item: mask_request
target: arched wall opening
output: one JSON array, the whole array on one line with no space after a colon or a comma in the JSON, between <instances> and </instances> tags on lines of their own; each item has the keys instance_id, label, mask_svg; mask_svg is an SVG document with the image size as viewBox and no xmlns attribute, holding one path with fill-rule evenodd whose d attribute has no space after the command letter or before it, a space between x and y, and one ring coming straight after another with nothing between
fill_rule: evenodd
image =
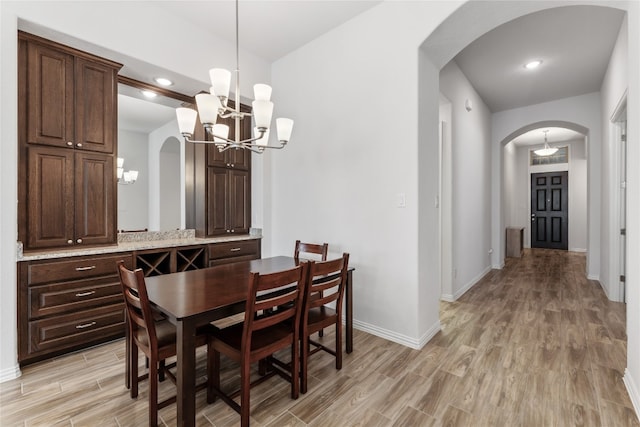
<instances>
[{"instance_id":1,"label":"arched wall opening","mask_svg":"<svg viewBox=\"0 0 640 427\"><path fill-rule=\"evenodd\" d=\"M159 153L160 181L159 202L160 200L160 230L175 230L181 228L181 204L176 202L176 200L182 200L181 191L181 143L176 137L169 137L163 143Z\"/></svg>"},{"instance_id":2,"label":"arched wall opening","mask_svg":"<svg viewBox=\"0 0 640 427\"><path fill-rule=\"evenodd\" d=\"M566 172L568 180L566 191L562 196L568 198L566 207L567 239L562 241L570 252L586 252L588 244L588 202L588 168L586 144L589 130L585 127L572 122L548 120L534 123L521 127L501 141L503 178L501 182L501 196L506 228L523 228L523 247L532 248L534 224L538 224L533 210L532 185L533 173ZM531 151L541 148L542 132L551 129L549 141L551 147L566 147L566 162L535 165L531 159ZM526 141L518 141L523 137ZM556 138L551 137L555 133Z\"/></svg>"},{"instance_id":3,"label":"arched wall opening","mask_svg":"<svg viewBox=\"0 0 640 427\"><path fill-rule=\"evenodd\" d=\"M465 47L483 34L509 21L528 14L558 7L568 7L565 2L467 2L450 15L422 44L419 54L420 121L419 126L419 141L436 140L435 130L440 128L428 116L435 113L437 107L429 105L428 96L437 101L439 94L439 71ZM588 112L572 112L568 105L580 102L579 96L575 99L556 103L549 107L562 113L546 115L534 110L524 112L523 117L505 118L511 121L509 130L505 133L501 122L497 130L492 116L491 164L498 167L491 167L491 212L490 217L491 241L477 246L491 253L489 267L501 268L504 262L505 246L505 226L502 210L502 200L501 185L503 173L502 166L502 140L521 127L543 120L573 123L585 123L595 137L588 139L589 147L597 146L601 132L601 125L597 107ZM596 211L599 205L599 180L600 167L597 157L592 156L589 165L589 181L596 184L590 187L589 210ZM597 277L599 269L599 242L595 238L590 240L588 257L589 277ZM428 145L419 143L419 175L423 175L423 167L432 166L427 159ZM598 237L599 215L594 214L589 217L589 234ZM452 165L443 164L441 172L454 173L457 167L454 160ZM454 277L456 273L455 260L449 262L441 258L438 266L441 270L445 264L452 265ZM455 177L440 175L438 182L455 181ZM590 106L600 105L595 98L587 99ZM447 199L447 195L437 194L436 198L444 203ZM611 6L601 1L594 4L605 7ZM431 199L426 191L419 196ZM456 225L454 220L452 235L456 235ZM456 212L455 205L451 210L455 218ZM439 277L447 277L440 270ZM595 3L577 2L576 5ZM448 253L441 253L441 257L447 257ZM443 206L439 213L446 211ZM483 252L479 257L487 256ZM483 258L477 262L486 262Z\"/></svg>"}]
</instances>

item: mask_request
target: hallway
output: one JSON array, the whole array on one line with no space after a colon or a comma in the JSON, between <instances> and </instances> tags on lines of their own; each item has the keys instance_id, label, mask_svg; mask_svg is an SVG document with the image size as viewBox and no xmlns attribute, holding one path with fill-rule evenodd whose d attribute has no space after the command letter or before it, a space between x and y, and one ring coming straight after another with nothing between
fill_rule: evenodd
<instances>
[{"instance_id":1,"label":"hallway","mask_svg":"<svg viewBox=\"0 0 640 427\"><path fill-rule=\"evenodd\" d=\"M507 258L504 270L494 270L455 303L442 303L441 319L443 330L425 349L443 347L441 351L447 355L438 373L442 386L437 395L451 394L454 400L451 404L472 413L479 425L565 426L572 425L617 426L639 425L622 380L626 363L626 305L608 301L599 284L585 278L585 255L557 250L528 249L521 259Z\"/></svg>"}]
</instances>

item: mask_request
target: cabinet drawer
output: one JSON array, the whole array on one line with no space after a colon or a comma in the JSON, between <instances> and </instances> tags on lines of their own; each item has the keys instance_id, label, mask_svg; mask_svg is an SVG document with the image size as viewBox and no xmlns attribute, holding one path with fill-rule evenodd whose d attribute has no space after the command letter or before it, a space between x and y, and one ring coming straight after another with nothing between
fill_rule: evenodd
<instances>
[{"instance_id":1,"label":"cabinet drawer","mask_svg":"<svg viewBox=\"0 0 640 427\"><path fill-rule=\"evenodd\" d=\"M118 276L75 281L30 287L28 291L30 304L29 318L32 319L51 315L67 313L99 306L122 303L123 299Z\"/></svg>"},{"instance_id":2,"label":"cabinet drawer","mask_svg":"<svg viewBox=\"0 0 640 427\"><path fill-rule=\"evenodd\" d=\"M227 242L214 244L209 244L209 259L214 260L228 258L243 257L249 255L253 255L259 258L260 254L260 239L251 240Z\"/></svg>"},{"instance_id":3,"label":"cabinet drawer","mask_svg":"<svg viewBox=\"0 0 640 427\"><path fill-rule=\"evenodd\" d=\"M45 351L58 350L99 341L112 337L124 334L124 304L116 304L110 306L77 312L72 314L57 316L29 322L29 353L31 354Z\"/></svg>"},{"instance_id":4,"label":"cabinet drawer","mask_svg":"<svg viewBox=\"0 0 640 427\"><path fill-rule=\"evenodd\" d=\"M58 260L38 261L30 263L28 270L28 274L27 283L30 285L86 278L98 276L117 275L116 263L120 260L124 260L126 265L130 268L132 267L132 258L130 254L120 254L116 255L81 257L67 258L63 260Z\"/></svg>"}]
</instances>

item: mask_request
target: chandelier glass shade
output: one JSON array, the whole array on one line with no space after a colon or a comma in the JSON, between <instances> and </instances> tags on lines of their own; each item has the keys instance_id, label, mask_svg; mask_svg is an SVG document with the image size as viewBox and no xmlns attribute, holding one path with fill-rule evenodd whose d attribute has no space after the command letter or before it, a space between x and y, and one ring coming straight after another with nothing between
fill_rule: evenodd
<instances>
[{"instance_id":1,"label":"chandelier glass shade","mask_svg":"<svg viewBox=\"0 0 640 427\"><path fill-rule=\"evenodd\" d=\"M133 170L125 171L123 165L124 167L124 158L117 157L117 182L120 184L131 184L135 183L138 177L139 172L137 170Z\"/></svg>"},{"instance_id":2,"label":"chandelier glass shade","mask_svg":"<svg viewBox=\"0 0 640 427\"><path fill-rule=\"evenodd\" d=\"M267 148L281 149L290 141L293 125L293 120L286 118L276 118L276 128L279 145L269 145L268 140L274 105L270 100L272 89L268 84L254 84L254 100L252 104L252 113L240 112L240 82L239 59L238 26L238 0L236 0L236 55L235 86L235 99L232 107L228 104L231 84L231 71L219 68L214 68L209 71L211 86L209 93L202 93L195 96L197 110L189 108L177 108L176 112L179 129L186 142L199 143L214 143L221 153L231 148L242 149L247 149L260 154ZM240 129L240 120L252 117L255 125L252 137L241 140ZM206 141L192 140L198 115L208 137ZM234 139L229 139L229 127L225 124L217 123L218 118L232 118L235 126Z\"/></svg>"},{"instance_id":3,"label":"chandelier glass shade","mask_svg":"<svg viewBox=\"0 0 640 427\"><path fill-rule=\"evenodd\" d=\"M541 149L533 150L536 155L544 157L553 155L554 154L558 151L558 147L550 147L547 141L547 136L548 130L544 130L543 132L545 136L544 137L544 147Z\"/></svg>"}]
</instances>

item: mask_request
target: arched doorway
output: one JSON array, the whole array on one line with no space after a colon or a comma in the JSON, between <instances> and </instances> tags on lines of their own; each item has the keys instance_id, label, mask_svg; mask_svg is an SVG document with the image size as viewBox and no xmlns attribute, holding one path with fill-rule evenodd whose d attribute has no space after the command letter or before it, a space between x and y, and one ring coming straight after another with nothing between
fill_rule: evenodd
<instances>
[{"instance_id":1,"label":"arched doorway","mask_svg":"<svg viewBox=\"0 0 640 427\"><path fill-rule=\"evenodd\" d=\"M502 148L502 171L501 196L503 203L503 212L506 228L524 229L524 247L551 247L565 249L576 252L587 252L588 231L587 222L588 168L586 144L588 129L578 124L562 121L542 121L523 126L501 141ZM549 208L544 196L541 204L538 196L546 194L544 189L533 191L539 181L546 186L550 184L546 178L560 173L569 184L554 189L562 203L555 207L552 217L563 219L557 224L560 229L556 231L556 224L546 218L540 218L537 210ZM558 154L546 158L536 156L533 151L541 147L547 137L551 146L559 149ZM560 242L546 241L550 234L561 240Z\"/></svg>"},{"instance_id":2,"label":"arched doorway","mask_svg":"<svg viewBox=\"0 0 640 427\"><path fill-rule=\"evenodd\" d=\"M470 43L485 33L505 23L528 14L558 7L567 7L565 2L526 3L509 3L509 8L502 2L468 2L463 5L436 29L424 42L421 49L420 74L421 98L426 97L437 99L437 93L433 81L434 75ZM485 245L490 254L492 268L500 268L504 260L505 220L502 210L503 201L502 190L502 140L510 133L523 126L550 117L538 116L534 114L523 123L514 121L510 130L505 134L503 127L492 135L491 210L490 218L491 242ZM592 267L588 273L591 278L597 278L600 260L599 237L600 219L599 215L590 215L588 265ZM599 160L592 158L589 168L589 181L597 183L589 197L589 212L599 211L601 203L598 185L601 168ZM601 130L601 123L592 123L568 112L558 116L562 122L585 123L599 137ZM436 138L432 129L440 129L421 118L420 141L424 141L428 138ZM446 277L444 270L446 264L453 265L455 277L455 262L440 259L440 277ZM436 198L444 204L447 200L447 195L441 194ZM606 1L588 4L609 7ZM420 169L434 166L427 162L421 163ZM448 231L440 229L441 239L445 239ZM451 180L449 176L440 176L440 182ZM422 118L428 115L426 109L418 114ZM453 163L447 170L451 171L457 167ZM445 252L440 252L441 258L449 255ZM589 137L586 143L594 144ZM441 206L441 212L445 211L445 206ZM447 171L445 164L441 170ZM593 151L596 145L587 151ZM594 121L601 121L597 116ZM421 144L419 151L424 150ZM455 229L451 234L455 235Z\"/></svg>"},{"instance_id":3,"label":"arched doorway","mask_svg":"<svg viewBox=\"0 0 640 427\"><path fill-rule=\"evenodd\" d=\"M159 168L160 172L159 179L159 212L160 230L175 230L181 228L181 204L175 201L182 200L181 193L181 160L180 151L181 145L179 140L174 137L169 137L164 142L160 150L159 157Z\"/></svg>"}]
</instances>

